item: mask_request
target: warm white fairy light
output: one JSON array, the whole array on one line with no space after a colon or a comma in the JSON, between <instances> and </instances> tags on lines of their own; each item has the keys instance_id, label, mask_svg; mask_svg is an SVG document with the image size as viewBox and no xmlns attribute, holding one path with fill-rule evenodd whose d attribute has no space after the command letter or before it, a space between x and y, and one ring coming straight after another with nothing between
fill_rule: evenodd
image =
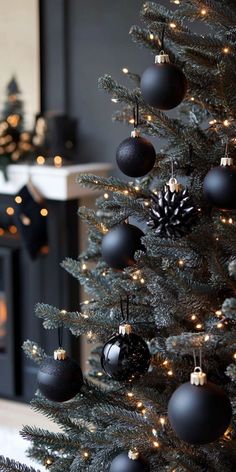
<instances>
[{"instance_id":1,"label":"warm white fairy light","mask_svg":"<svg viewBox=\"0 0 236 472\"><path fill-rule=\"evenodd\" d=\"M173 29L177 28L176 27L176 24L172 22L168 25Z\"/></svg>"},{"instance_id":2,"label":"warm white fairy light","mask_svg":"<svg viewBox=\"0 0 236 472\"><path fill-rule=\"evenodd\" d=\"M17 204L21 204L22 202L22 197L18 195L15 197L15 201Z\"/></svg>"},{"instance_id":3,"label":"warm white fairy light","mask_svg":"<svg viewBox=\"0 0 236 472\"><path fill-rule=\"evenodd\" d=\"M86 459L90 456L89 455L88 451L84 451L83 454L83 455Z\"/></svg>"},{"instance_id":4,"label":"warm white fairy light","mask_svg":"<svg viewBox=\"0 0 236 472\"><path fill-rule=\"evenodd\" d=\"M228 222L229 224L233 224L233 219L231 218L229 218Z\"/></svg>"},{"instance_id":5,"label":"warm white fairy light","mask_svg":"<svg viewBox=\"0 0 236 472\"><path fill-rule=\"evenodd\" d=\"M180 5L180 0L173 0L173 3L177 5Z\"/></svg>"},{"instance_id":6,"label":"warm white fairy light","mask_svg":"<svg viewBox=\"0 0 236 472\"><path fill-rule=\"evenodd\" d=\"M217 120L215 119L211 120L210 119L209 124L212 125L217 123Z\"/></svg>"},{"instance_id":7,"label":"warm white fairy light","mask_svg":"<svg viewBox=\"0 0 236 472\"><path fill-rule=\"evenodd\" d=\"M150 115L147 116L147 121L152 121L152 116Z\"/></svg>"},{"instance_id":8,"label":"warm white fairy light","mask_svg":"<svg viewBox=\"0 0 236 472\"><path fill-rule=\"evenodd\" d=\"M230 52L230 48L228 47L224 47L223 50L224 53L227 54Z\"/></svg>"},{"instance_id":9,"label":"warm white fairy light","mask_svg":"<svg viewBox=\"0 0 236 472\"><path fill-rule=\"evenodd\" d=\"M145 283L145 279L143 278L140 279L141 284L144 284Z\"/></svg>"},{"instance_id":10,"label":"warm white fairy light","mask_svg":"<svg viewBox=\"0 0 236 472\"><path fill-rule=\"evenodd\" d=\"M197 316L196 315L192 315L191 318L191 320L195 321L197 318Z\"/></svg>"},{"instance_id":11,"label":"warm white fairy light","mask_svg":"<svg viewBox=\"0 0 236 472\"><path fill-rule=\"evenodd\" d=\"M227 119L223 121L223 125L226 127L228 127L230 124L229 120Z\"/></svg>"},{"instance_id":12,"label":"warm white fairy light","mask_svg":"<svg viewBox=\"0 0 236 472\"><path fill-rule=\"evenodd\" d=\"M114 103L118 103L118 99L116 98L111 98L111 101Z\"/></svg>"},{"instance_id":13,"label":"warm white fairy light","mask_svg":"<svg viewBox=\"0 0 236 472\"><path fill-rule=\"evenodd\" d=\"M173 372L174 371L170 370L167 372L168 376L173 376Z\"/></svg>"},{"instance_id":14,"label":"warm white fairy light","mask_svg":"<svg viewBox=\"0 0 236 472\"><path fill-rule=\"evenodd\" d=\"M144 407L142 410L142 414L145 415L146 413L146 409Z\"/></svg>"},{"instance_id":15,"label":"warm white fairy light","mask_svg":"<svg viewBox=\"0 0 236 472\"><path fill-rule=\"evenodd\" d=\"M236 361L236 351L233 356L233 357Z\"/></svg>"},{"instance_id":16,"label":"warm white fairy light","mask_svg":"<svg viewBox=\"0 0 236 472\"><path fill-rule=\"evenodd\" d=\"M36 159L37 164L40 165L44 165L45 161L45 158L42 156L38 156Z\"/></svg>"},{"instance_id":17,"label":"warm white fairy light","mask_svg":"<svg viewBox=\"0 0 236 472\"><path fill-rule=\"evenodd\" d=\"M201 15L205 16L207 13L207 11L204 7L201 11Z\"/></svg>"},{"instance_id":18,"label":"warm white fairy light","mask_svg":"<svg viewBox=\"0 0 236 472\"><path fill-rule=\"evenodd\" d=\"M148 201L145 201L144 204L144 206L148 207L150 204Z\"/></svg>"},{"instance_id":19,"label":"warm white fairy light","mask_svg":"<svg viewBox=\"0 0 236 472\"><path fill-rule=\"evenodd\" d=\"M218 330L219 329L223 328L224 324L221 322L220 321L217 325Z\"/></svg>"},{"instance_id":20,"label":"warm white fairy light","mask_svg":"<svg viewBox=\"0 0 236 472\"><path fill-rule=\"evenodd\" d=\"M155 441L153 441L153 445L155 448L159 448L160 446L159 442Z\"/></svg>"},{"instance_id":21,"label":"warm white fairy light","mask_svg":"<svg viewBox=\"0 0 236 472\"><path fill-rule=\"evenodd\" d=\"M33 345L32 349L32 353L34 356L37 352L37 346L35 345Z\"/></svg>"},{"instance_id":22,"label":"warm white fairy light","mask_svg":"<svg viewBox=\"0 0 236 472\"><path fill-rule=\"evenodd\" d=\"M140 189L140 186L137 185L133 188L137 191L141 190Z\"/></svg>"},{"instance_id":23,"label":"warm white fairy light","mask_svg":"<svg viewBox=\"0 0 236 472\"><path fill-rule=\"evenodd\" d=\"M143 404L140 400L137 404L137 408L142 408Z\"/></svg>"},{"instance_id":24,"label":"warm white fairy light","mask_svg":"<svg viewBox=\"0 0 236 472\"><path fill-rule=\"evenodd\" d=\"M122 71L124 74L128 74L129 70L128 72L128 68L124 67L122 70Z\"/></svg>"},{"instance_id":25,"label":"warm white fairy light","mask_svg":"<svg viewBox=\"0 0 236 472\"><path fill-rule=\"evenodd\" d=\"M163 426L164 426L166 421L165 418L161 417L159 420L160 424Z\"/></svg>"},{"instance_id":26,"label":"warm white fairy light","mask_svg":"<svg viewBox=\"0 0 236 472\"><path fill-rule=\"evenodd\" d=\"M133 118L132 117L129 121L130 124L134 124L134 122L135 122Z\"/></svg>"},{"instance_id":27,"label":"warm white fairy light","mask_svg":"<svg viewBox=\"0 0 236 472\"><path fill-rule=\"evenodd\" d=\"M199 322L196 326L196 329L202 329L203 325L200 323Z\"/></svg>"},{"instance_id":28,"label":"warm white fairy light","mask_svg":"<svg viewBox=\"0 0 236 472\"><path fill-rule=\"evenodd\" d=\"M155 436L157 436L157 430L153 428L152 430L152 434Z\"/></svg>"},{"instance_id":29,"label":"warm white fairy light","mask_svg":"<svg viewBox=\"0 0 236 472\"><path fill-rule=\"evenodd\" d=\"M84 262L82 265L82 269L83 271L87 270L87 266Z\"/></svg>"},{"instance_id":30,"label":"warm white fairy light","mask_svg":"<svg viewBox=\"0 0 236 472\"><path fill-rule=\"evenodd\" d=\"M216 316L219 317L222 315L222 311L220 310L216 310L215 313Z\"/></svg>"},{"instance_id":31,"label":"warm white fairy light","mask_svg":"<svg viewBox=\"0 0 236 472\"><path fill-rule=\"evenodd\" d=\"M104 198L107 199L109 198L109 194L108 193L104 193Z\"/></svg>"},{"instance_id":32,"label":"warm white fairy light","mask_svg":"<svg viewBox=\"0 0 236 472\"><path fill-rule=\"evenodd\" d=\"M129 194L129 191L128 190L124 190L124 194L127 195Z\"/></svg>"},{"instance_id":33,"label":"warm white fairy light","mask_svg":"<svg viewBox=\"0 0 236 472\"><path fill-rule=\"evenodd\" d=\"M89 303L89 300L84 300L83 304L86 305L90 304Z\"/></svg>"},{"instance_id":34,"label":"warm white fairy light","mask_svg":"<svg viewBox=\"0 0 236 472\"><path fill-rule=\"evenodd\" d=\"M97 375L98 377L102 377L103 375L103 373L99 371L98 373L97 371Z\"/></svg>"},{"instance_id":35,"label":"warm white fairy light","mask_svg":"<svg viewBox=\"0 0 236 472\"><path fill-rule=\"evenodd\" d=\"M189 99L193 102L196 100L194 99L196 98L192 97Z\"/></svg>"},{"instance_id":36,"label":"warm white fairy light","mask_svg":"<svg viewBox=\"0 0 236 472\"><path fill-rule=\"evenodd\" d=\"M54 165L56 168L60 168L62 166L63 160L61 156L57 155L54 157Z\"/></svg>"},{"instance_id":37,"label":"warm white fairy light","mask_svg":"<svg viewBox=\"0 0 236 472\"><path fill-rule=\"evenodd\" d=\"M211 337L207 334L208 335L205 335L204 341L207 342L210 338Z\"/></svg>"},{"instance_id":38,"label":"warm white fairy light","mask_svg":"<svg viewBox=\"0 0 236 472\"><path fill-rule=\"evenodd\" d=\"M60 312L62 315L66 315L67 311L65 309L61 309L63 310L60 310Z\"/></svg>"},{"instance_id":39,"label":"warm white fairy light","mask_svg":"<svg viewBox=\"0 0 236 472\"><path fill-rule=\"evenodd\" d=\"M178 261L178 265L181 267L183 267L185 263L183 259L181 259Z\"/></svg>"},{"instance_id":40,"label":"warm white fairy light","mask_svg":"<svg viewBox=\"0 0 236 472\"><path fill-rule=\"evenodd\" d=\"M127 395L129 398L133 398L134 394L132 392L128 392Z\"/></svg>"},{"instance_id":41,"label":"warm white fairy light","mask_svg":"<svg viewBox=\"0 0 236 472\"><path fill-rule=\"evenodd\" d=\"M91 340L93 336L93 332L91 331L90 330L87 334L87 338Z\"/></svg>"},{"instance_id":42,"label":"warm white fairy light","mask_svg":"<svg viewBox=\"0 0 236 472\"><path fill-rule=\"evenodd\" d=\"M154 39L154 35L155 34L151 33L149 35L150 40L153 40Z\"/></svg>"}]
</instances>

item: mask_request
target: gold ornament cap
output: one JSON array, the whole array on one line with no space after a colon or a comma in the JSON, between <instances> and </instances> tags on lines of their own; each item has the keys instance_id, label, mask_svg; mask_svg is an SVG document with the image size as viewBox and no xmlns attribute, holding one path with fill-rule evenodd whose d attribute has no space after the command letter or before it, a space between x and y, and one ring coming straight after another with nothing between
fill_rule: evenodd
<instances>
[{"instance_id":1,"label":"gold ornament cap","mask_svg":"<svg viewBox=\"0 0 236 472\"><path fill-rule=\"evenodd\" d=\"M178 192L181 188L181 186L178 182L177 179L172 177L167 183L166 185L167 185L172 193L174 192Z\"/></svg>"},{"instance_id":2,"label":"gold ornament cap","mask_svg":"<svg viewBox=\"0 0 236 472\"><path fill-rule=\"evenodd\" d=\"M194 372L191 373L190 379L190 383L193 385L198 386L202 386L206 384L207 384L207 377L205 373L203 373L201 367L195 367Z\"/></svg>"},{"instance_id":3,"label":"gold ornament cap","mask_svg":"<svg viewBox=\"0 0 236 472\"><path fill-rule=\"evenodd\" d=\"M138 452L137 448L132 448L134 449L130 449L128 453L128 455L129 459L134 460L138 460L140 456L139 452Z\"/></svg>"},{"instance_id":4,"label":"gold ornament cap","mask_svg":"<svg viewBox=\"0 0 236 472\"><path fill-rule=\"evenodd\" d=\"M159 54L155 56L155 63L158 64L170 63L170 59L168 54L164 54L166 53L162 50Z\"/></svg>"},{"instance_id":5,"label":"gold ornament cap","mask_svg":"<svg viewBox=\"0 0 236 472\"><path fill-rule=\"evenodd\" d=\"M54 351L54 360L60 360L58 361L65 360L67 358L67 354L65 350L62 348L58 348L58 349Z\"/></svg>"},{"instance_id":6,"label":"gold ornament cap","mask_svg":"<svg viewBox=\"0 0 236 472\"><path fill-rule=\"evenodd\" d=\"M119 326L119 334L123 334L122 335L128 334L129 335L132 331L132 326L130 324L126 323L127 324L123 324Z\"/></svg>"},{"instance_id":7,"label":"gold ornament cap","mask_svg":"<svg viewBox=\"0 0 236 472\"><path fill-rule=\"evenodd\" d=\"M131 137L133 138L141 136L140 135L140 130L135 128L135 129L131 131Z\"/></svg>"},{"instance_id":8,"label":"gold ornament cap","mask_svg":"<svg viewBox=\"0 0 236 472\"><path fill-rule=\"evenodd\" d=\"M233 165L233 159L227 156L226 156L222 158L221 157L221 161L220 165L223 166L229 166Z\"/></svg>"}]
</instances>

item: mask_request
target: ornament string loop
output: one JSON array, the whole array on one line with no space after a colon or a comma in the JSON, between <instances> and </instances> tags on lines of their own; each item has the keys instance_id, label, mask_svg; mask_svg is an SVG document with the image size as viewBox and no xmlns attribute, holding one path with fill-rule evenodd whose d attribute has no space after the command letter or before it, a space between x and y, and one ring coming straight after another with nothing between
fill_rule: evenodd
<instances>
[{"instance_id":1,"label":"ornament string loop","mask_svg":"<svg viewBox=\"0 0 236 472\"><path fill-rule=\"evenodd\" d=\"M199 371L197 372L202 372L202 348L199 348L199 364L197 361L197 357L195 349L193 349L194 368L194 372L197 371L195 372Z\"/></svg>"},{"instance_id":2,"label":"ornament string loop","mask_svg":"<svg viewBox=\"0 0 236 472\"><path fill-rule=\"evenodd\" d=\"M134 125L134 129L138 128L139 124L139 104L137 99L136 101L136 105L137 106L133 107L133 117Z\"/></svg>"},{"instance_id":3,"label":"ornament string loop","mask_svg":"<svg viewBox=\"0 0 236 472\"><path fill-rule=\"evenodd\" d=\"M61 326L62 327L58 327L58 340L59 348L62 348L63 340L63 327Z\"/></svg>"},{"instance_id":4,"label":"ornament string loop","mask_svg":"<svg viewBox=\"0 0 236 472\"><path fill-rule=\"evenodd\" d=\"M124 314L123 301L121 296L120 298L120 307L123 321L126 323L129 321L129 297L127 294L126 303L126 315Z\"/></svg>"},{"instance_id":5,"label":"ornament string loop","mask_svg":"<svg viewBox=\"0 0 236 472\"><path fill-rule=\"evenodd\" d=\"M162 30L161 37L161 50L160 55L163 51L164 53L164 44L165 30L166 26L164 25Z\"/></svg>"}]
</instances>

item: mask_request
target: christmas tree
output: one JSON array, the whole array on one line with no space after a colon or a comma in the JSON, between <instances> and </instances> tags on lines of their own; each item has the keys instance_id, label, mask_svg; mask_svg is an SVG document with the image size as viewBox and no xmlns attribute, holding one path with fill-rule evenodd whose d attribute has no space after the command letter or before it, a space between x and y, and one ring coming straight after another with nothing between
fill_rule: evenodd
<instances>
[{"instance_id":1,"label":"christmas tree","mask_svg":"<svg viewBox=\"0 0 236 472\"><path fill-rule=\"evenodd\" d=\"M89 226L88 247L78 260L65 259L62 266L79 281L89 296L76 313L41 304L35 310L47 329L68 328L76 337L85 333L94 346L90 360L90 371L83 384L79 367L68 358L61 345L53 359L31 340L25 343L24 350L39 366L39 390L32 402L32 407L57 423L61 429L59 434L25 426L21 434L32 443L28 454L52 471L130 472L134 471L169 472L234 472L236 467L235 414L236 349L235 332L236 304L235 214L236 204L236 169L232 162L235 140L235 31L236 9L234 0L173 1L170 9L153 2L145 3L140 14L144 27L132 26L130 33L134 41L150 49L157 57L140 78L135 72L123 71L135 85L131 90L107 75L99 80L99 86L110 94L113 101L124 105L114 116L114 120L134 124L133 135L122 143L117 151L117 164L129 180L83 175L78 183L105 192L97 201L97 209L80 208L79 215ZM0 470L7 472L35 472L31 468L1 457ZM165 137L165 148L153 158L153 147L149 140L139 135ZM205 24L206 34L202 36L194 32L195 21ZM182 102L176 113L170 116L166 111Z\"/></svg>"}]
</instances>

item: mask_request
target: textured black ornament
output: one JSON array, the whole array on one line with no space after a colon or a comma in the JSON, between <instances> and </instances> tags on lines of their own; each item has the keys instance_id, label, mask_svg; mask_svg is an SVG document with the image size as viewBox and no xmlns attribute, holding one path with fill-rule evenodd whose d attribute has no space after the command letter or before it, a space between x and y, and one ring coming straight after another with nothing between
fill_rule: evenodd
<instances>
[{"instance_id":1,"label":"textured black ornament","mask_svg":"<svg viewBox=\"0 0 236 472\"><path fill-rule=\"evenodd\" d=\"M135 263L134 256L136 251L145 249L141 242L141 239L144 234L139 228L133 225L124 223L114 227L103 237L101 250L103 259L107 263L109 267L116 269L123 270L125 267L133 265Z\"/></svg>"},{"instance_id":2,"label":"textured black ornament","mask_svg":"<svg viewBox=\"0 0 236 472\"><path fill-rule=\"evenodd\" d=\"M68 357L63 360L56 360L52 357L47 357L42 363L38 372L38 387L45 397L49 400L57 402L64 402L73 398L80 390L83 384L83 376L80 367L75 361Z\"/></svg>"},{"instance_id":3,"label":"textured black ornament","mask_svg":"<svg viewBox=\"0 0 236 472\"><path fill-rule=\"evenodd\" d=\"M177 65L170 63L157 63L152 65L146 69L142 76L140 85L143 98L146 103L161 110L169 110L174 108L180 104L186 95L187 89L187 80L182 70Z\"/></svg>"},{"instance_id":4,"label":"textured black ornament","mask_svg":"<svg viewBox=\"0 0 236 472\"><path fill-rule=\"evenodd\" d=\"M229 398L221 388L210 382L204 385L195 386L188 382L180 386L173 394L169 402L168 409L168 416L172 427L178 437L189 444L205 444L210 443L220 438L227 429L230 423L232 415L232 409Z\"/></svg>"},{"instance_id":5,"label":"textured black ornament","mask_svg":"<svg viewBox=\"0 0 236 472\"><path fill-rule=\"evenodd\" d=\"M231 210L236 209L236 165L229 165L225 166L221 165L211 169L205 177L203 186L205 195L210 204L213 206L223 210Z\"/></svg>"},{"instance_id":6,"label":"textured black ornament","mask_svg":"<svg viewBox=\"0 0 236 472\"><path fill-rule=\"evenodd\" d=\"M155 163L156 155L155 149L150 141L140 136L134 136L126 139L120 144L117 150L116 156L117 164L120 170L126 175L130 177L140 177L145 175L151 171Z\"/></svg>"},{"instance_id":7,"label":"textured black ornament","mask_svg":"<svg viewBox=\"0 0 236 472\"><path fill-rule=\"evenodd\" d=\"M159 195L152 194L152 205L150 209L150 219L148 222L148 226L155 228L155 231L159 237L175 239L183 236L187 234L191 231L192 227L197 220L197 211L187 189L184 189L172 192L168 185L157 194Z\"/></svg>"},{"instance_id":8,"label":"textured black ornament","mask_svg":"<svg viewBox=\"0 0 236 472\"><path fill-rule=\"evenodd\" d=\"M109 472L148 472L150 471L150 467L147 461L140 455L137 460L130 459L128 453L124 452L117 456L112 462L110 467Z\"/></svg>"},{"instance_id":9,"label":"textured black ornament","mask_svg":"<svg viewBox=\"0 0 236 472\"><path fill-rule=\"evenodd\" d=\"M118 334L112 337L103 347L101 358L101 365L106 373L115 380L120 381L128 381L133 380L143 374L146 373L149 367L151 356L147 344L141 337L136 334L131 332L129 333L122 334L122 326L121 326Z\"/></svg>"}]
</instances>

